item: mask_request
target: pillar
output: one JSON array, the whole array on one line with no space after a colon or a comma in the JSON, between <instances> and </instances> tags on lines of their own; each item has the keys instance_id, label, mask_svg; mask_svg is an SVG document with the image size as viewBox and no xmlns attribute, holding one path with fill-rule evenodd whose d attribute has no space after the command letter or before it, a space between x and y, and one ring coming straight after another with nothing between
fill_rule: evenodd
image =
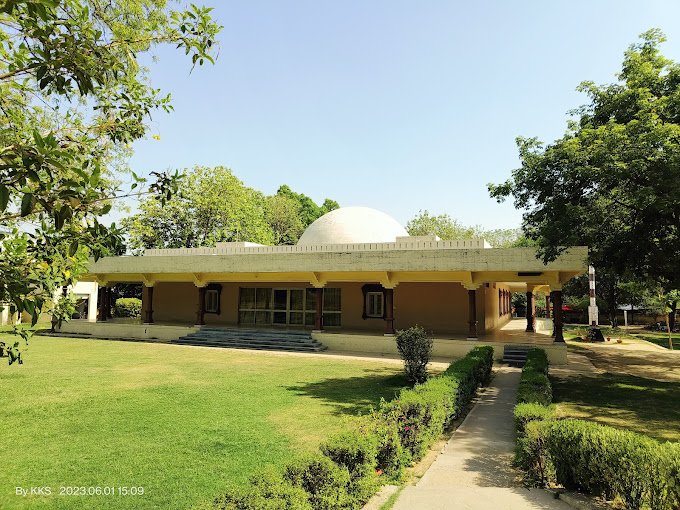
<instances>
[{"instance_id":1,"label":"pillar","mask_svg":"<svg viewBox=\"0 0 680 510\"><path fill-rule=\"evenodd\" d=\"M553 314L552 329L551 336L554 337L555 337L555 325L554 310L553 310ZM551 300L553 304L553 308L554 308L554 291L552 291L549 293L550 297L550 301Z\"/></svg>"},{"instance_id":2,"label":"pillar","mask_svg":"<svg viewBox=\"0 0 680 510\"><path fill-rule=\"evenodd\" d=\"M534 332L535 306L534 296L532 291L527 291L526 294L527 301L526 312L527 324L525 332Z\"/></svg>"},{"instance_id":3,"label":"pillar","mask_svg":"<svg viewBox=\"0 0 680 510\"><path fill-rule=\"evenodd\" d=\"M558 290L553 292L553 310L555 333L555 343L564 343L563 330L562 307L562 290Z\"/></svg>"},{"instance_id":4,"label":"pillar","mask_svg":"<svg viewBox=\"0 0 680 510\"><path fill-rule=\"evenodd\" d=\"M198 287L198 298L196 316L196 321L194 325L199 326L205 325L204 319L205 311L205 294L206 290L205 287Z\"/></svg>"},{"instance_id":5,"label":"pillar","mask_svg":"<svg viewBox=\"0 0 680 510\"><path fill-rule=\"evenodd\" d=\"M550 303L551 302L550 293L546 295L546 318L551 318Z\"/></svg>"},{"instance_id":6,"label":"pillar","mask_svg":"<svg viewBox=\"0 0 680 510\"><path fill-rule=\"evenodd\" d=\"M385 302L385 319L386 323L385 334L387 336L391 336L395 334L394 327L393 297L393 289L388 288L384 290Z\"/></svg>"},{"instance_id":7,"label":"pillar","mask_svg":"<svg viewBox=\"0 0 680 510\"><path fill-rule=\"evenodd\" d=\"M106 303L106 287L100 285L98 295L98 309L99 307L98 320L100 322L107 322Z\"/></svg>"},{"instance_id":8,"label":"pillar","mask_svg":"<svg viewBox=\"0 0 680 510\"><path fill-rule=\"evenodd\" d=\"M323 331L323 287L315 288L316 292L316 304L315 323L314 330L319 332Z\"/></svg>"},{"instance_id":9,"label":"pillar","mask_svg":"<svg viewBox=\"0 0 680 510\"><path fill-rule=\"evenodd\" d=\"M153 296L154 286L144 286L144 289L146 289L146 306L145 313L144 324L154 324L153 317Z\"/></svg>"},{"instance_id":10,"label":"pillar","mask_svg":"<svg viewBox=\"0 0 680 510\"><path fill-rule=\"evenodd\" d=\"M469 321L468 319L469 328L468 339L474 339L478 338L477 330L476 309L476 290L468 290L469 304Z\"/></svg>"},{"instance_id":11,"label":"pillar","mask_svg":"<svg viewBox=\"0 0 680 510\"><path fill-rule=\"evenodd\" d=\"M108 287L106 289L106 309L107 317L108 319L112 318L112 305L113 307L112 298L112 288Z\"/></svg>"}]
</instances>

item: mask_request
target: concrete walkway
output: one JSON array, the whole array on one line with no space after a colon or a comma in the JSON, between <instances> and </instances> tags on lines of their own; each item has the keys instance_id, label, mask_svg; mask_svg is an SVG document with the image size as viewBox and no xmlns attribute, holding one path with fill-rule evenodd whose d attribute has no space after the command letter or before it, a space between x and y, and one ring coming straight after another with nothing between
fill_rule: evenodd
<instances>
[{"instance_id":1,"label":"concrete walkway","mask_svg":"<svg viewBox=\"0 0 680 510\"><path fill-rule=\"evenodd\" d=\"M539 489L525 489L519 480L519 473L512 467L515 445L513 414L520 374L520 369L503 366L499 369L491 383L462 424L455 432L440 455L417 484L404 489L394 506L393 510L480 509L503 509L507 510L542 509L568 510L572 507L555 498L549 492Z\"/></svg>"}]
</instances>

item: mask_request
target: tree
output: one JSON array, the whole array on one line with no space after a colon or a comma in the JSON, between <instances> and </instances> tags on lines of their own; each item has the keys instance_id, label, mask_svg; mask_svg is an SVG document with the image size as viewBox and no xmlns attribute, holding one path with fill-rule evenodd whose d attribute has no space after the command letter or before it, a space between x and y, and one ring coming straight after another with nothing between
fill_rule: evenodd
<instances>
[{"instance_id":1,"label":"tree","mask_svg":"<svg viewBox=\"0 0 680 510\"><path fill-rule=\"evenodd\" d=\"M301 217L300 204L295 200L283 195L275 195L266 198L267 207L265 213L265 219L271 229L275 245L295 245L305 229Z\"/></svg>"},{"instance_id":2,"label":"tree","mask_svg":"<svg viewBox=\"0 0 680 510\"><path fill-rule=\"evenodd\" d=\"M123 224L129 232L129 245L136 253L148 248L168 248L214 246L218 242L246 241L264 244L274 244L274 236L265 217L268 205L261 193L244 185L227 167L195 167L179 185L178 194L170 203L163 206L153 198L148 198L140 204L140 212L124 220Z\"/></svg>"},{"instance_id":3,"label":"tree","mask_svg":"<svg viewBox=\"0 0 680 510\"><path fill-rule=\"evenodd\" d=\"M466 226L456 220L451 218L448 214L442 214L437 216L431 215L427 210L423 211L421 210L413 219L408 222L406 229L411 236L436 235L443 240L449 240L481 238L485 239L493 246L498 248L514 246L522 239L521 229L498 229L486 230L479 225L470 226Z\"/></svg>"},{"instance_id":4,"label":"tree","mask_svg":"<svg viewBox=\"0 0 680 510\"><path fill-rule=\"evenodd\" d=\"M576 117L562 138L546 146L535 138L518 138L517 143L522 164L504 184L488 186L491 196L501 201L512 195L516 207L524 210L523 229L526 236L537 242L541 256L545 262L553 260L570 245L589 245L589 257L599 274L606 273L620 279L631 274L647 277L667 291L678 288L680 279L680 235L680 66L659 54L658 46L666 39L659 30L651 30L641 35L641 43L631 45L626 52L617 83L597 86L590 82L582 82L578 89L589 96L589 103L572 112Z\"/></svg>"},{"instance_id":5,"label":"tree","mask_svg":"<svg viewBox=\"0 0 680 510\"><path fill-rule=\"evenodd\" d=\"M289 198L297 202L300 208L300 218L305 229L318 218L331 211L339 208L339 204L335 201L330 199L325 199L321 207L317 206L311 198L303 194L293 192L288 185L281 185L277 191L277 195Z\"/></svg>"},{"instance_id":6,"label":"tree","mask_svg":"<svg viewBox=\"0 0 680 510\"><path fill-rule=\"evenodd\" d=\"M129 152L129 143L147 135L146 123L155 110L171 111L170 97L149 86L144 69L137 63L137 55L159 44L169 43L183 49L195 66L214 61L210 53L217 47L215 38L220 28L209 16L210 9L194 6L182 11L167 11L164 0L8 0L0 4L0 227L12 234L0 234L0 303L11 303L15 311L31 313L34 324L44 306L51 306L54 289L73 283L84 270L86 257L121 252L121 233L116 225L106 228L96 219L110 210L112 199L131 194L152 193L163 203L172 196L180 175L152 172L153 180L145 185L145 180L132 174L135 181L130 190L124 191L117 186L117 176L123 169L120 156ZM31 223L26 232L16 228L19 221ZM29 333L20 330L25 339Z\"/></svg>"},{"instance_id":7,"label":"tree","mask_svg":"<svg viewBox=\"0 0 680 510\"><path fill-rule=\"evenodd\" d=\"M421 210L414 218L407 223L406 229L411 236L435 235L444 240L469 239L476 237L478 232L474 227L465 226L456 220L451 218L448 214L442 214L437 216L431 215L427 210L423 211Z\"/></svg>"}]
</instances>

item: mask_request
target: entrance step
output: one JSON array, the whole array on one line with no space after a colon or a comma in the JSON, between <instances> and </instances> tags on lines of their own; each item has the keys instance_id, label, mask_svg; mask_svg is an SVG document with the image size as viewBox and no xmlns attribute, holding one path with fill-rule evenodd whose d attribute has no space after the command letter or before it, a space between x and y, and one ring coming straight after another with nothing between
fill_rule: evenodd
<instances>
[{"instance_id":1,"label":"entrance step","mask_svg":"<svg viewBox=\"0 0 680 510\"><path fill-rule=\"evenodd\" d=\"M310 332L263 330L249 330L221 328L201 328L195 332L172 341L172 344L233 348L298 352L320 352L328 348L312 338Z\"/></svg>"},{"instance_id":2,"label":"entrance step","mask_svg":"<svg viewBox=\"0 0 680 510\"><path fill-rule=\"evenodd\" d=\"M523 367L526 363L527 355L530 350L534 348L530 346L506 345L504 349L503 363L513 366Z\"/></svg>"}]
</instances>

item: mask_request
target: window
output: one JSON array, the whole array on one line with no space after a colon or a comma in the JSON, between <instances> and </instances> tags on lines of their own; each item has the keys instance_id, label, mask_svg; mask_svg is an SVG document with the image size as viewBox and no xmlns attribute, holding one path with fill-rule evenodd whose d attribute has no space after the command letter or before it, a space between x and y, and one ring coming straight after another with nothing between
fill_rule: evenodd
<instances>
[{"instance_id":1,"label":"window","mask_svg":"<svg viewBox=\"0 0 680 510\"><path fill-rule=\"evenodd\" d=\"M220 298L222 287L220 284L209 284L206 288L204 302L204 313L209 313L220 314Z\"/></svg>"},{"instance_id":2,"label":"window","mask_svg":"<svg viewBox=\"0 0 680 510\"><path fill-rule=\"evenodd\" d=\"M374 318L385 319L385 289L379 284L367 284L362 287L362 291L364 298L362 319L372 319Z\"/></svg>"},{"instance_id":3,"label":"window","mask_svg":"<svg viewBox=\"0 0 680 510\"><path fill-rule=\"evenodd\" d=\"M310 288L241 288L239 298L239 324L266 324L296 326L314 326L316 310L316 289ZM341 288L325 288L323 308L324 312L324 325L331 327L341 325Z\"/></svg>"},{"instance_id":4,"label":"window","mask_svg":"<svg viewBox=\"0 0 680 510\"><path fill-rule=\"evenodd\" d=\"M217 290L206 290L205 299L205 312L210 313L217 313L218 308L219 304L219 295Z\"/></svg>"},{"instance_id":5,"label":"window","mask_svg":"<svg viewBox=\"0 0 680 510\"><path fill-rule=\"evenodd\" d=\"M383 300L384 296L382 292L368 292L366 296L366 313L367 317L378 317L382 318L384 315L384 311Z\"/></svg>"}]
</instances>

